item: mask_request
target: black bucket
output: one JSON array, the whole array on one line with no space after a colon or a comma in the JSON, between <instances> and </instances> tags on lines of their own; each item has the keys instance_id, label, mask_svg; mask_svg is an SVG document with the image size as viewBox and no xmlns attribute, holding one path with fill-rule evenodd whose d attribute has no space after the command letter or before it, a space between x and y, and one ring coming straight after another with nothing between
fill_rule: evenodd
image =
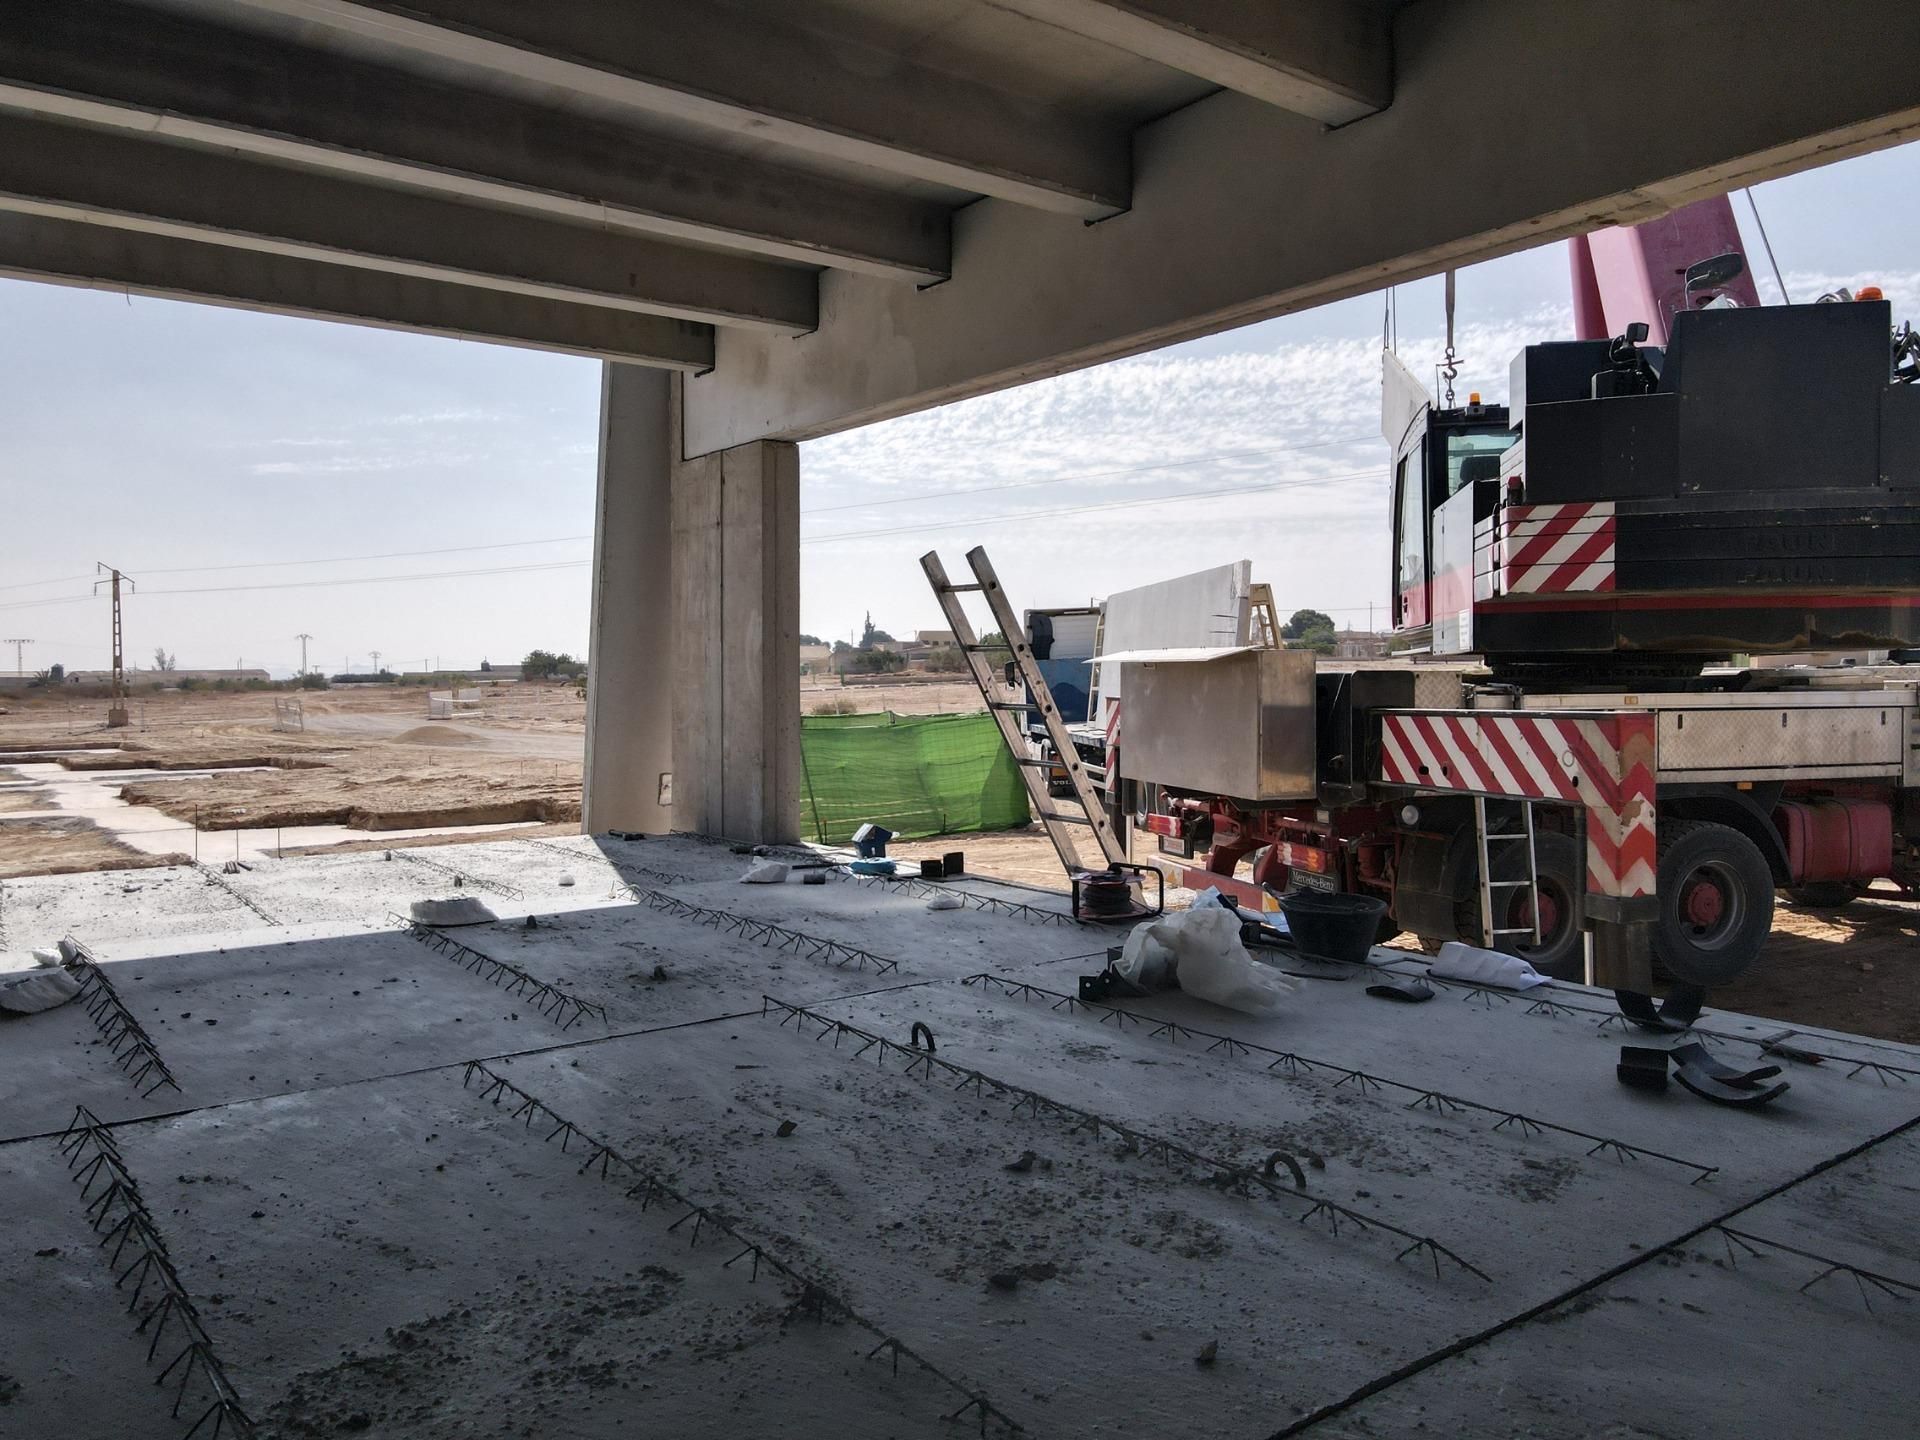
<instances>
[{"instance_id":1,"label":"black bucket","mask_svg":"<svg viewBox=\"0 0 1920 1440\"><path fill-rule=\"evenodd\" d=\"M1372 896L1347 893L1328 893L1301 889L1283 894L1278 901L1298 950L1305 954L1331 960L1359 963L1365 960L1374 942L1387 909L1386 902Z\"/></svg>"}]
</instances>

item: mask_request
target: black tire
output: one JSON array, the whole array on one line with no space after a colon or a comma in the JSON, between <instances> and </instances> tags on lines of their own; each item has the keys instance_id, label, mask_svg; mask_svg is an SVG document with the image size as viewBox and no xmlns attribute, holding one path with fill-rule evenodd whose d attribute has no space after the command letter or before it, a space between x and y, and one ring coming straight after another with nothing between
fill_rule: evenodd
<instances>
[{"instance_id":1,"label":"black tire","mask_svg":"<svg viewBox=\"0 0 1920 1440\"><path fill-rule=\"evenodd\" d=\"M1798 907L1825 910L1842 908L1859 897L1860 890L1848 882L1813 882L1786 890L1787 897Z\"/></svg>"},{"instance_id":2,"label":"black tire","mask_svg":"<svg viewBox=\"0 0 1920 1440\"><path fill-rule=\"evenodd\" d=\"M1658 875L1659 914L1653 943L1654 961L1673 979L1703 988L1727 984L1745 974L1760 956L1771 929L1774 906L1774 880L1767 860L1753 840L1731 827L1703 821L1669 821L1660 826Z\"/></svg>"},{"instance_id":3,"label":"black tire","mask_svg":"<svg viewBox=\"0 0 1920 1440\"><path fill-rule=\"evenodd\" d=\"M1556 920L1538 948L1524 937L1502 936L1492 948L1525 958L1540 973L1555 979L1577 981L1584 980L1584 951L1581 915L1585 884L1583 851L1573 838L1557 832L1541 831L1534 836L1539 889L1550 903ZM1468 867L1463 878L1468 891L1455 902L1459 932L1473 943L1482 943L1477 864ZM1524 845L1495 842L1494 879L1503 881L1522 880L1527 873ZM1530 922L1524 890L1496 890L1495 906L1507 905L1507 914L1496 913L1496 928L1509 928Z\"/></svg>"}]
</instances>

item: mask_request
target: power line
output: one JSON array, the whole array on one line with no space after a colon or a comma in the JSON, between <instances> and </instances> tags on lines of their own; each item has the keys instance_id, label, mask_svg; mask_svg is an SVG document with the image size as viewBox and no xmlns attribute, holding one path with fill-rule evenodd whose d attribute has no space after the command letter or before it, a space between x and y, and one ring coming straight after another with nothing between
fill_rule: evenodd
<instances>
[{"instance_id":1,"label":"power line","mask_svg":"<svg viewBox=\"0 0 1920 1440\"><path fill-rule=\"evenodd\" d=\"M82 575L27 582L18 582L6 585L0 587L0 591L17 589L64 583L75 583L81 581L90 581L93 577L90 573Z\"/></svg>"},{"instance_id":2,"label":"power line","mask_svg":"<svg viewBox=\"0 0 1920 1440\"><path fill-rule=\"evenodd\" d=\"M955 496L1074 483L1154 471L1183 468L1220 461L1293 453L1367 442L1382 443L1377 436L1363 435L1306 444L1213 454L1184 459L1036 480L917 493L912 495L806 509L802 514L815 514L941 499Z\"/></svg>"},{"instance_id":3,"label":"power line","mask_svg":"<svg viewBox=\"0 0 1920 1440\"><path fill-rule=\"evenodd\" d=\"M206 566L161 568L147 567L145 574L205 573L291 566L341 563L392 558L410 558L575 542L592 539L590 534L464 546L440 547L432 549L298 560L282 560Z\"/></svg>"}]
</instances>

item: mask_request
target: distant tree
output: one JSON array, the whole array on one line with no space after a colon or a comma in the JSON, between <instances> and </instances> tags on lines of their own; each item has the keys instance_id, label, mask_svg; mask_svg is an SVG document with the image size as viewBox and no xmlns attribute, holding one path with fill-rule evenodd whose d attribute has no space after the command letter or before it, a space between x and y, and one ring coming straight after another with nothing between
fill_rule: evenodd
<instances>
[{"instance_id":1,"label":"distant tree","mask_svg":"<svg viewBox=\"0 0 1920 1440\"><path fill-rule=\"evenodd\" d=\"M489 660L483 658L479 668L482 673L490 673L492 668Z\"/></svg>"},{"instance_id":2,"label":"distant tree","mask_svg":"<svg viewBox=\"0 0 1920 1440\"><path fill-rule=\"evenodd\" d=\"M818 636L802 632L798 638L798 644L805 646L817 646L823 643Z\"/></svg>"},{"instance_id":3,"label":"distant tree","mask_svg":"<svg viewBox=\"0 0 1920 1440\"><path fill-rule=\"evenodd\" d=\"M965 656L957 647L947 646L931 650L926 657L926 667L930 672L941 673L953 673L964 672L967 668Z\"/></svg>"},{"instance_id":4,"label":"distant tree","mask_svg":"<svg viewBox=\"0 0 1920 1440\"><path fill-rule=\"evenodd\" d=\"M843 655L853 650L851 643L844 640L836 640L832 647L832 655L837 656Z\"/></svg>"},{"instance_id":5,"label":"distant tree","mask_svg":"<svg viewBox=\"0 0 1920 1440\"><path fill-rule=\"evenodd\" d=\"M161 672L172 672L176 667L176 656L168 653L164 647L156 647L154 654L154 668Z\"/></svg>"},{"instance_id":6,"label":"distant tree","mask_svg":"<svg viewBox=\"0 0 1920 1440\"><path fill-rule=\"evenodd\" d=\"M331 687L327 676L318 672L308 672L300 677L298 683L300 688L304 690L326 690Z\"/></svg>"},{"instance_id":7,"label":"distant tree","mask_svg":"<svg viewBox=\"0 0 1920 1440\"><path fill-rule=\"evenodd\" d=\"M522 677L526 679L550 678L557 673L558 657L551 652L540 649L528 651L521 664Z\"/></svg>"},{"instance_id":8,"label":"distant tree","mask_svg":"<svg viewBox=\"0 0 1920 1440\"><path fill-rule=\"evenodd\" d=\"M861 639L858 648L862 650L870 650L876 642L895 643L895 637L884 630L874 627L869 611L866 615Z\"/></svg>"},{"instance_id":9,"label":"distant tree","mask_svg":"<svg viewBox=\"0 0 1920 1440\"><path fill-rule=\"evenodd\" d=\"M55 683L60 683L65 680L66 672L63 664L55 663L49 667L48 674L49 680Z\"/></svg>"},{"instance_id":10,"label":"distant tree","mask_svg":"<svg viewBox=\"0 0 1920 1440\"><path fill-rule=\"evenodd\" d=\"M1281 628L1281 637L1289 640L1300 639L1310 631L1321 630L1332 632L1336 626L1330 616L1313 609L1298 609Z\"/></svg>"},{"instance_id":11,"label":"distant tree","mask_svg":"<svg viewBox=\"0 0 1920 1440\"><path fill-rule=\"evenodd\" d=\"M862 650L856 654L850 667L854 671L860 673L891 673L905 668L905 658L897 652L880 650Z\"/></svg>"}]
</instances>

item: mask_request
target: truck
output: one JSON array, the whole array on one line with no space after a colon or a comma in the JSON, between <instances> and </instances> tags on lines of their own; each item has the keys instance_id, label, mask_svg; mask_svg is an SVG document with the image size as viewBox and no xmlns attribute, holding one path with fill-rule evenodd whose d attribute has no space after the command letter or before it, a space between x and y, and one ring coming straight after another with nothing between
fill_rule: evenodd
<instances>
[{"instance_id":1,"label":"truck","mask_svg":"<svg viewBox=\"0 0 1920 1440\"><path fill-rule=\"evenodd\" d=\"M1268 646L1122 654L1126 716L1104 794L1133 860L1157 864L1174 884L1217 887L1252 906L1298 886L1376 896L1387 903L1381 938L1408 931L1430 950L1456 939L1522 955L1544 974L1646 992L1658 976L1705 989L1744 975L1762 954L1779 892L1801 905L1843 907L1878 882L1920 897L1920 638L1920 341L1875 290L1765 308L1752 295L1731 210L1722 199L1607 237L1631 284L1608 270L1599 235L1573 247L1578 339L1530 346L1512 360L1506 405L1434 394L1386 353L1382 426L1390 445L1394 659L1345 664Z\"/></svg>"}]
</instances>

